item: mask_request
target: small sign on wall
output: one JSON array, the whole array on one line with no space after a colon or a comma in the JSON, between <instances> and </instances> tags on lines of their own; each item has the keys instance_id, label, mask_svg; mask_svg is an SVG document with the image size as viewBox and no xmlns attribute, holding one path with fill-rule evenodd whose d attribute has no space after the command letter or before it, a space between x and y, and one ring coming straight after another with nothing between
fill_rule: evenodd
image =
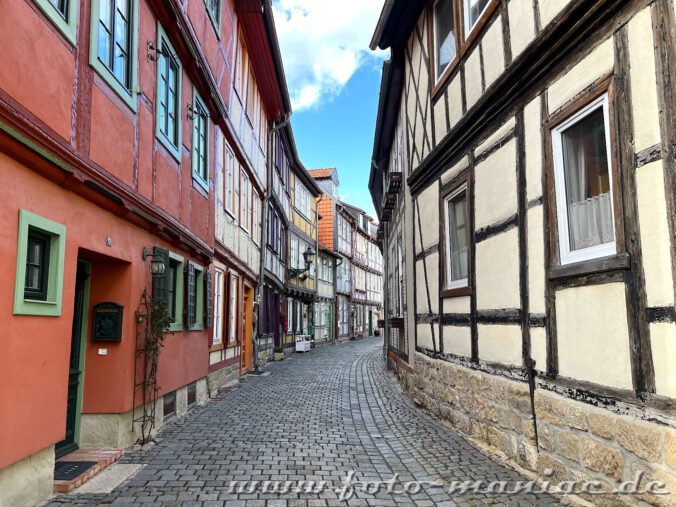
<instances>
[{"instance_id":1,"label":"small sign on wall","mask_svg":"<svg viewBox=\"0 0 676 507\"><path fill-rule=\"evenodd\" d=\"M113 302L104 302L94 306L93 311L93 326L92 341L97 342L121 342L123 306Z\"/></svg>"}]
</instances>

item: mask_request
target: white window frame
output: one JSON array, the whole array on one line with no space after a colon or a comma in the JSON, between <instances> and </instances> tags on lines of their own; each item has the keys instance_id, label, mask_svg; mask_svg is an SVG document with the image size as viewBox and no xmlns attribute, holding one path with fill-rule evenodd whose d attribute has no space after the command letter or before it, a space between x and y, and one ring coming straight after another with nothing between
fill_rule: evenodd
<instances>
[{"instance_id":1,"label":"white window frame","mask_svg":"<svg viewBox=\"0 0 676 507\"><path fill-rule=\"evenodd\" d=\"M464 38L465 42L469 37L476 26L488 8L494 0L489 0L484 7L473 24L470 27L469 22L469 0L463 0L463 14Z\"/></svg>"},{"instance_id":2,"label":"white window frame","mask_svg":"<svg viewBox=\"0 0 676 507\"><path fill-rule=\"evenodd\" d=\"M214 312L212 346L218 346L222 344L223 320L223 298L224 292L223 288L224 284L224 273L220 268L215 268L214 277Z\"/></svg>"},{"instance_id":3,"label":"white window frame","mask_svg":"<svg viewBox=\"0 0 676 507\"><path fill-rule=\"evenodd\" d=\"M225 141L226 145L224 165L225 193L224 197L225 203L224 209L232 216L235 217L235 210L233 210L234 192L234 181L233 181L235 170L235 156L228 143Z\"/></svg>"},{"instance_id":4,"label":"white window frame","mask_svg":"<svg viewBox=\"0 0 676 507\"><path fill-rule=\"evenodd\" d=\"M445 285L446 289L464 288L469 286L469 281L468 277L456 280L450 280L451 274L451 235L449 229L450 222L449 207L450 202L455 198L464 193L466 206L468 205L467 196L467 183L464 183L444 199L445 229L445 256L446 276ZM468 251L468 265L470 261ZM469 227L466 222L466 227Z\"/></svg>"},{"instance_id":5,"label":"white window frame","mask_svg":"<svg viewBox=\"0 0 676 507\"><path fill-rule=\"evenodd\" d=\"M261 202L258 192L252 187L252 209L251 213L252 219L252 239L256 245L260 246L261 236L260 210Z\"/></svg>"},{"instance_id":6,"label":"white window frame","mask_svg":"<svg viewBox=\"0 0 676 507\"><path fill-rule=\"evenodd\" d=\"M230 274L229 301L229 311L228 344L235 343L237 339L237 317L238 295L238 276L234 274Z\"/></svg>"},{"instance_id":7,"label":"white window frame","mask_svg":"<svg viewBox=\"0 0 676 507\"><path fill-rule=\"evenodd\" d=\"M242 168L240 172L240 227L249 234L250 228L250 224L248 223L250 219L250 209L251 205L249 191L251 184L248 177Z\"/></svg>"},{"instance_id":8,"label":"white window frame","mask_svg":"<svg viewBox=\"0 0 676 507\"><path fill-rule=\"evenodd\" d=\"M606 142L612 222L615 223L615 198L610 137L609 104L608 94L605 93L581 109L566 120L552 129L552 142L554 165L554 178L558 227L560 261L561 265L565 265L617 254L617 231L613 228L613 241L606 243L573 251L570 248L569 227L562 143L563 132L599 109L603 108L604 123Z\"/></svg>"},{"instance_id":9,"label":"white window frame","mask_svg":"<svg viewBox=\"0 0 676 507\"><path fill-rule=\"evenodd\" d=\"M435 85L439 83L446 73L447 70L458 55L458 49L457 44L454 40L455 54L443 71L438 72L439 66L439 55L438 46L439 42L437 24L437 5L442 0L435 0L432 9L432 16L433 46L432 50L434 51L434 69L432 69L434 74L434 81ZM455 22L456 11L456 6L453 0L448 0L451 2L452 10L452 21ZM450 28L454 38L456 37L455 30L455 24Z\"/></svg>"}]
</instances>

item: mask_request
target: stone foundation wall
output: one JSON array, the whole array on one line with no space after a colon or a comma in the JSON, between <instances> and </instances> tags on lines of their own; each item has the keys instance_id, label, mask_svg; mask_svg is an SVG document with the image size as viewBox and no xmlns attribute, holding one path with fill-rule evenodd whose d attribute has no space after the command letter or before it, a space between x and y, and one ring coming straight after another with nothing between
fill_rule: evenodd
<instances>
[{"instance_id":1,"label":"stone foundation wall","mask_svg":"<svg viewBox=\"0 0 676 507\"><path fill-rule=\"evenodd\" d=\"M215 397L218 393L218 389L238 380L240 378L239 369L239 362L227 366L208 375L207 380L208 392L210 397Z\"/></svg>"},{"instance_id":2,"label":"stone foundation wall","mask_svg":"<svg viewBox=\"0 0 676 507\"><path fill-rule=\"evenodd\" d=\"M649 423L570 399L542 389L535 391L535 405L540 450L536 447L529 390L527 384L463 367L446 361L437 360L416 353L415 373L410 373L391 359L389 363L399 378L403 388L411 400L433 416L470 439L487 447L508 462L541 477L548 470L552 482L598 480L609 486L635 479L637 473L644 472L641 484L645 485L652 480L662 481L673 495L641 495L640 500L656 506L676 506L676 430L657 423ZM605 497L581 495L595 505L636 505L638 501L636 496L614 495Z\"/></svg>"},{"instance_id":3,"label":"stone foundation wall","mask_svg":"<svg viewBox=\"0 0 676 507\"><path fill-rule=\"evenodd\" d=\"M0 470L0 506L5 507L25 507L37 505L50 496L53 490L54 467L55 457L53 445Z\"/></svg>"}]
</instances>

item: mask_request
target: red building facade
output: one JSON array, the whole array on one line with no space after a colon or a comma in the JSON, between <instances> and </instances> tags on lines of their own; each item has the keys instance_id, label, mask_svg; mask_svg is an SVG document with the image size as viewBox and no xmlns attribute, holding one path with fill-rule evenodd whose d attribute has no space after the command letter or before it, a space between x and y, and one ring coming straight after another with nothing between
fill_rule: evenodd
<instances>
[{"instance_id":1,"label":"red building facade","mask_svg":"<svg viewBox=\"0 0 676 507\"><path fill-rule=\"evenodd\" d=\"M18 0L0 7L0 171L6 183L0 188L3 280L0 316L6 324L0 366L0 497L9 504L36 504L51 492L54 459L78 447L124 447L137 440L139 428L131 420L143 412L139 389L138 314L144 295L161 297L173 321L159 358L157 382L160 390L154 413L156 428L167 417L182 413L252 366L254 293L259 281L262 203L266 189L267 139L269 125L291 112L268 1L254 10L245 2L210 0L84 0L80 1ZM108 336L102 336L104 310L119 319ZM163 273L152 275L150 266L162 260ZM246 45L254 47L255 58L244 59ZM238 236L226 232L228 219ZM21 481L30 472L30 489Z\"/></svg>"}]
</instances>

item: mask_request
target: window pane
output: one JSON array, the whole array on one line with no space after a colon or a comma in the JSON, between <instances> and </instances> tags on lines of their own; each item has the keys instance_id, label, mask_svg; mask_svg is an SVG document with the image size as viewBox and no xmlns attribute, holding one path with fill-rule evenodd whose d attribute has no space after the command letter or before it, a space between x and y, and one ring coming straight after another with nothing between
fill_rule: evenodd
<instances>
[{"instance_id":1,"label":"window pane","mask_svg":"<svg viewBox=\"0 0 676 507\"><path fill-rule=\"evenodd\" d=\"M468 255L466 229L466 200L464 196L448 202L449 207L448 211L449 219L449 251L450 266L449 281L456 281L468 278Z\"/></svg>"},{"instance_id":2,"label":"window pane","mask_svg":"<svg viewBox=\"0 0 676 507\"><path fill-rule=\"evenodd\" d=\"M562 144L569 228L570 250L572 251L612 242L614 241L614 228L612 215L608 158L603 107L599 108L562 133Z\"/></svg>"},{"instance_id":3,"label":"window pane","mask_svg":"<svg viewBox=\"0 0 676 507\"><path fill-rule=\"evenodd\" d=\"M100 22L98 26L98 32L97 55L101 62L108 67L110 66L110 35L106 27Z\"/></svg>"},{"instance_id":4,"label":"window pane","mask_svg":"<svg viewBox=\"0 0 676 507\"><path fill-rule=\"evenodd\" d=\"M439 0L435 7L436 50L436 62L437 78L441 75L451 61L455 58L456 52L452 0Z\"/></svg>"},{"instance_id":5,"label":"window pane","mask_svg":"<svg viewBox=\"0 0 676 507\"><path fill-rule=\"evenodd\" d=\"M474 26L482 15L490 0L465 0L465 25L466 31L465 36L467 37Z\"/></svg>"}]
</instances>

